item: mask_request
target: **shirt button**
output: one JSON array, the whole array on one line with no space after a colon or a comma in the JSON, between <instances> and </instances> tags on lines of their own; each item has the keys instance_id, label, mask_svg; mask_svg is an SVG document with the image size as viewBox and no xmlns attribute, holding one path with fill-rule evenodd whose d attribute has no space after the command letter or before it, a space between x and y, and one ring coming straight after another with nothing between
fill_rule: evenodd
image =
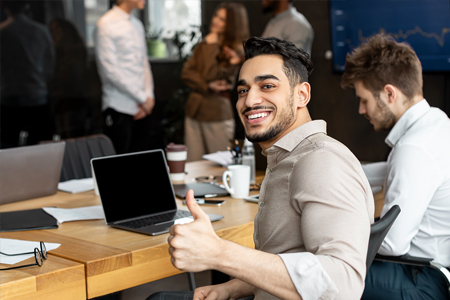
<instances>
[{"instance_id":1,"label":"shirt button","mask_svg":"<svg viewBox=\"0 0 450 300\"><path fill-rule=\"evenodd\" d=\"M264 203L262 202L259 203L260 208L262 208L264 205Z\"/></svg>"},{"instance_id":2,"label":"shirt button","mask_svg":"<svg viewBox=\"0 0 450 300\"><path fill-rule=\"evenodd\" d=\"M258 240L258 235L256 233L255 237L255 240Z\"/></svg>"}]
</instances>

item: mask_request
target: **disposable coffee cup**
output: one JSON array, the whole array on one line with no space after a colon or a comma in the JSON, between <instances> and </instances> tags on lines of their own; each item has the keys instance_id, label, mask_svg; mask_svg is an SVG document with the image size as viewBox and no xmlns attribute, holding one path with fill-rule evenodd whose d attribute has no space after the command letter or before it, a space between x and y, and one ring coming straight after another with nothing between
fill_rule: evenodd
<instances>
[{"instance_id":1,"label":"disposable coffee cup","mask_svg":"<svg viewBox=\"0 0 450 300\"><path fill-rule=\"evenodd\" d=\"M165 148L168 163L169 167L169 173L171 181L184 181L185 175L185 165L187 157L187 146L183 145L171 143Z\"/></svg>"}]
</instances>

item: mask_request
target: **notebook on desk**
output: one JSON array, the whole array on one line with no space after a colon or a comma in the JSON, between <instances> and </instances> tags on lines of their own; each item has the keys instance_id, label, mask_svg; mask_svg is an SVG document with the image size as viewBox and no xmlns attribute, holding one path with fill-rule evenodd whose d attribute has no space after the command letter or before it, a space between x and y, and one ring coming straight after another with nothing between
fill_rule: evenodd
<instances>
[{"instance_id":1,"label":"notebook on desk","mask_svg":"<svg viewBox=\"0 0 450 300\"><path fill-rule=\"evenodd\" d=\"M156 235L168 232L169 228L178 220L188 217L193 218L187 210L178 210L173 186L170 180L168 167L163 150L151 150L147 151L105 157L93 158L91 162L107 224L116 228L137 232L149 235ZM221 220L223 216L209 214L211 221Z\"/></svg>"},{"instance_id":2,"label":"notebook on desk","mask_svg":"<svg viewBox=\"0 0 450 300\"><path fill-rule=\"evenodd\" d=\"M64 142L52 143L4 149L0 150L0 204L4 204L24 200L51 195L56 193L61 172L65 146Z\"/></svg>"}]
</instances>

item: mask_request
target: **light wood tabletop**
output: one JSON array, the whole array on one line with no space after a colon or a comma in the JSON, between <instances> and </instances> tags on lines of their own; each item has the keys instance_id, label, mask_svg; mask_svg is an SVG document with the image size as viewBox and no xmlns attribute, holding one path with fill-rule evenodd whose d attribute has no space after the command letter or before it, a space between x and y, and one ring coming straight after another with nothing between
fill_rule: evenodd
<instances>
[{"instance_id":1,"label":"light wood tabletop","mask_svg":"<svg viewBox=\"0 0 450 300\"><path fill-rule=\"evenodd\" d=\"M180 273L170 262L167 240L168 234L156 236L149 236L113 228L106 225L104 220L68 222L59 225L59 229L12 232L2 232L0 237L60 243L60 247L50 252L52 259L66 259L85 265L86 279L86 292L89 299L129 288ZM241 199L233 199L229 197L219 197L227 201L221 206L202 206L205 212L226 216L221 220L213 223L214 228L220 237L253 248L253 220L258 208L256 204L247 202ZM77 194L58 192L56 195L2 205L0 211L9 211L29 209L51 206L66 208L99 205L101 200L91 191ZM212 162L205 161L186 164L186 182L192 182L192 178L199 176L222 175L224 169ZM178 208L187 209L182 203L182 199L177 199ZM4 275L0 273L2 284ZM152 193L149 192L149 201Z\"/></svg>"},{"instance_id":2,"label":"light wood tabletop","mask_svg":"<svg viewBox=\"0 0 450 300\"><path fill-rule=\"evenodd\" d=\"M36 266L12 270L0 271L0 299L5 300L55 300L60 299L75 300L86 299L86 285L84 265L65 259L55 256L49 254L48 258L41 267ZM31 258L16 265L26 264L30 264L34 262L34 258ZM1 269L11 265L0 264Z\"/></svg>"}]
</instances>

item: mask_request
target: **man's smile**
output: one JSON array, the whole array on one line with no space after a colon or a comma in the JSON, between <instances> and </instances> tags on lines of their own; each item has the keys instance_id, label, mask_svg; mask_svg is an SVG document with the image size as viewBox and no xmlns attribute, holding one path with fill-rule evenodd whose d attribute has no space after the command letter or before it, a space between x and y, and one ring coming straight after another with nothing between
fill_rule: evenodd
<instances>
[{"instance_id":1,"label":"man's smile","mask_svg":"<svg viewBox=\"0 0 450 300\"><path fill-rule=\"evenodd\" d=\"M273 112L269 111L258 111L254 110L256 111L252 111L244 115L248 124L252 124L259 123L265 120Z\"/></svg>"}]
</instances>

